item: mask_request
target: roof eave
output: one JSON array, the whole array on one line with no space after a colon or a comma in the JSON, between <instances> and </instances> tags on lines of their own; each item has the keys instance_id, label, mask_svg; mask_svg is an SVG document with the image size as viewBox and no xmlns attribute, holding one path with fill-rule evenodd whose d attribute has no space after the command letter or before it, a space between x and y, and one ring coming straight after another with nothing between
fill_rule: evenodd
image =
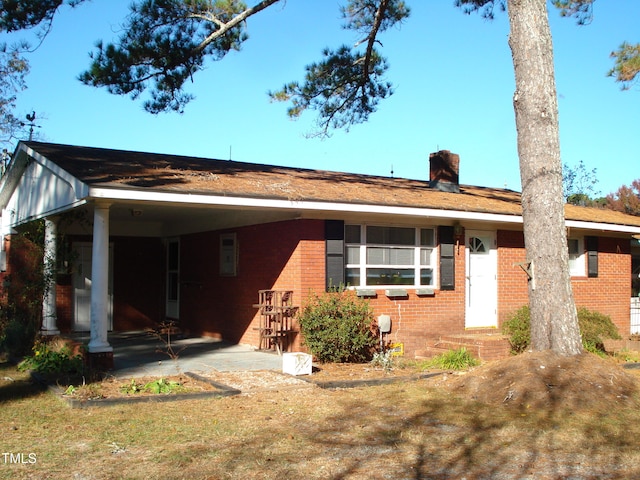
<instances>
[{"instance_id":1,"label":"roof eave","mask_svg":"<svg viewBox=\"0 0 640 480\"><path fill-rule=\"evenodd\" d=\"M402 206L378 205L359 203L312 201L269 198L227 196L204 194L189 194L173 192L163 192L144 190L91 187L89 191L89 198L96 201L109 202L129 201L174 204L203 205L253 208L280 209L369 214L376 214L397 215L430 218L444 218L456 220L471 220L502 223L522 224L522 216L514 215L427 208Z\"/></svg>"},{"instance_id":2,"label":"roof eave","mask_svg":"<svg viewBox=\"0 0 640 480\"><path fill-rule=\"evenodd\" d=\"M90 187L87 199L107 202L130 201L151 202L180 205L180 204L222 206L235 207L316 211L367 214L381 214L443 219L479 221L504 224L522 225L523 220L521 215L466 211L462 210L447 210L418 207L364 204L364 203L333 202L298 200L256 197L246 197L203 194L153 191L148 190ZM636 235L640 234L640 227L625 225L573 220L566 220L567 227L591 230L597 230Z\"/></svg>"}]
</instances>

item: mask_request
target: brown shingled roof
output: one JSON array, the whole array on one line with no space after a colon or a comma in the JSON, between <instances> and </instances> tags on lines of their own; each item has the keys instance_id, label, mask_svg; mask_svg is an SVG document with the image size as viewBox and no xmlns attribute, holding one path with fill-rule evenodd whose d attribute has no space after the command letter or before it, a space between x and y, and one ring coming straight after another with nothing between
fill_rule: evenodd
<instances>
[{"instance_id":1,"label":"brown shingled roof","mask_svg":"<svg viewBox=\"0 0 640 480\"><path fill-rule=\"evenodd\" d=\"M244 197L401 206L511 215L521 215L520 193L509 190L460 185L460 193L443 192L429 188L429 181L383 177L319 170L273 166L241 162L171 155L32 142L25 142L28 146L83 182L92 186L146 189L159 191ZM566 205L566 219L622 225L640 226L640 218L609 210Z\"/></svg>"}]
</instances>

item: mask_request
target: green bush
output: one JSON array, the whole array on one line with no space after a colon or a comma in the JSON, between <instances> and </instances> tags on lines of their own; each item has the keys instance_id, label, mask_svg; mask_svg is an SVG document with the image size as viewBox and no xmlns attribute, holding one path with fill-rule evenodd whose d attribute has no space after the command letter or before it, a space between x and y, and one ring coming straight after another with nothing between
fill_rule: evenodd
<instances>
[{"instance_id":1,"label":"green bush","mask_svg":"<svg viewBox=\"0 0 640 480\"><path fill-rule=\"evenodd\" d=\"M352 362L359 363L371 360L378 341L373 329L373 314L367 301L356 297L354 293L343 289L332 292L325 293L321 295L313 294L302 310L299 318L299 322L304 343L319 362Z\"/></svg>"},{"instance_id":2,"label":"green bush","mask_svg":"<svg viewBox=\"0 0 640 480\"><path fill-rule=\"evenodd\" d=\"M604 352L603 340L607 338L612 339L621 339L617 329L611 320L609 316L596 312L589 311L585 308L578 308L578 316L582 340L585 349L591 352L599 351Z\"/></svg>"},{"instance_id":3,"label":"green bush","mask_svg":"<svg viewBox=\"0 0 640 480\"><path fill-rule=\"evenodd\" d=\"M51 341L37 341L33 347L33 354L23 359L18 365L18 369L22 371L31 371L43 374L66 375L75 375L83 373L83 360L80 354L74 355L70 347L66 344L50 340Z\"/></svg>"},{"instance_id":4,"label":"green bush","mask_svg":"<svg viewBox=\"0 0 640 480\"><path fill-rule=\"evenodd\" d=\"M581 307L577 311L583 347L588 351L595 353L604 351L603 340L607 338L614 339L619 339L621 338L615 326L609 316ZM530 344L530 313L528 305L517 310L510 319L504 322L502 330L505 335L509 336L512 352L515 354L521 353L527 350Z\"/></svg>"},{"instance_id":5,"label":"green bush","mask_svg":"<svg viewBox=\"0 0 640 480\"><path fill-rule=\"evenodd\" d=\"M530 312L528 306L523 306L512 315L512 317L503 323L502 330L503 334L508 336L511 344L511 350L513 354L518 354L526 351L530 343Z\"/></svg>"}]
</instances>

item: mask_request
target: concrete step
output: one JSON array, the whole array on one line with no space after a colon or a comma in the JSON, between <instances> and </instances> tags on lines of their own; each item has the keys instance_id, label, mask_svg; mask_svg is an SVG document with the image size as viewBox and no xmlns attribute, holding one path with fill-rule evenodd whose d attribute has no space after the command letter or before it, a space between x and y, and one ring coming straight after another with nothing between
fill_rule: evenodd
<instances>
[{"instance_id":1,"label":"concrete step","mask_svg":"<svg viewBox=\"0 0 640 480\"><path fill-rule=\"evenodd\" d=\"M424 348L416 351L415 356L416 359L430 359L442 354L447 353L448 351L460 349L462 346L459 344L451 344L446 342L435 345L428 345ZM479 358L479 350L477 346L464 346L471 355L476 358Z\"/></svg>"},{"instance_id":2,"label":"concrete step","mask_svg":"<svg viewBox=\"0 0 640 480\"><path fill-rule=\"evenodd\" d=\"M444 335L426 344L424 349L416 351L415 358L430 358L446 352L450 350L456 350L464 347L471 355L480 360L485 361L497 360L510 356L510 344L508 338L495 332L487 333L466 333L462 334L454 335Z\"/></svg>"}]
</instances>

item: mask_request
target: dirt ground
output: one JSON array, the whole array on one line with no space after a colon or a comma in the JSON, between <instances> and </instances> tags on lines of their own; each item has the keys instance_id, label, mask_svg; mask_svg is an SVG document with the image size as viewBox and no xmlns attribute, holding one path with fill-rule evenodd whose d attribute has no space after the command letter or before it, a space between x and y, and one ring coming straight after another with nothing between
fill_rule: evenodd
<instances>
[{"instance_id":1,"label":"dirt ground","mask_svg":"<svg viewBox=\"0 0 640 480\"><path fill-rule=\"evenodd\" d=\"M183 374L164 378L168 382L178 382L181 387L171 394L207 392L218 390L220 386L238 390L244 394L250 394L263 391L313 387L315 385L321 385L328 388L343 387L365 381L387 381L398 378L411 378L425 373L416 367L402 366L387 370L367 364L320 364L313 367L312 375L292 376L275 371L199 372L194 376ZM144 389L144 385L158 379L153 377L145 377L126 380L107 377L101 382L78 387L70 395L76 398L86 400L106 398L122 398L154 395ZM135 393L131 389L132 382L139 387ZM206 380L199 382L198 377ZM66 385L61 385L63 390Z\"/></svg>"},{"instance_id":2,"label":"dirt ground","mask_svg":"<svg viewBox=\"0 0 640 480\"><path fill-rule=\"evenodd\" d=\"M146 409L124 403L106 410L107 415L97 415L91 408L71 414L54 403L34 411L29 400L6 403L6 425L14 451L26 451L44 432L56 442L39 444L39 458L47 459L20 478L59 478L44 473L75 471L77 478L114 478L113 450L102 453L107 440L127 464L129 478L331 478L335 479L406 478L526 479L531 480L640 478L640 456L637 452L640 369L623 369L619 362L587 354L566 358L539 351L488 363L464 372L424 371L411 361L388 372L368 364L317 364L311 376L292 376L272 371L206 373L207 379L242 392L213 401L189 400L163 403L161 408ZM121 386L128 381L120 379L101 383L102 396L122 395ZM192 392L204 387L187 375L176 379ZM62 438L81 449L68 454L58 448ZM357 389L339 385L320 389L327 384L361 386L363 381L378 382L378 386ZM139 384L155 379L135 379ZM80 451L84 462L75 461ZM37 402L50 401L37 396Z\"/></svg>"},{"instance_id":3,"label":"dirt ground","mask_svg":"<svg viewBox=\"0 0 640 480\"><path fill-rule=\"evenodd\" d=\"M316 364L311 375L295 377L272 371L220 372L201 373L207 380L248 394L266 390L276 390L312 387L316 385L332 388L342 388L368 381L408 380L431 374L429 384L447 390L456 395L488 404L523 410L545 408L606 410L617 404L623 404L635 401L634 395L638 392L639 379L635 370L624 370L618 362L611 359L604 359L590 353L569 357L559 356L549 351L527 353L501 360L487 363L468 371L456 372L425 371L410 363L399 363L390 371L370 364ZM132 381L107 379L100 384L78 390L77 396L104 398L149 395L143 392L133 394L122 387ZM190 393L215 390L216 386L182 375L166 379L177 382L183 386L178 392ZM153 378L135 379L136 384L143 385L154 380Z\"/></svg>"}]
</instances>

